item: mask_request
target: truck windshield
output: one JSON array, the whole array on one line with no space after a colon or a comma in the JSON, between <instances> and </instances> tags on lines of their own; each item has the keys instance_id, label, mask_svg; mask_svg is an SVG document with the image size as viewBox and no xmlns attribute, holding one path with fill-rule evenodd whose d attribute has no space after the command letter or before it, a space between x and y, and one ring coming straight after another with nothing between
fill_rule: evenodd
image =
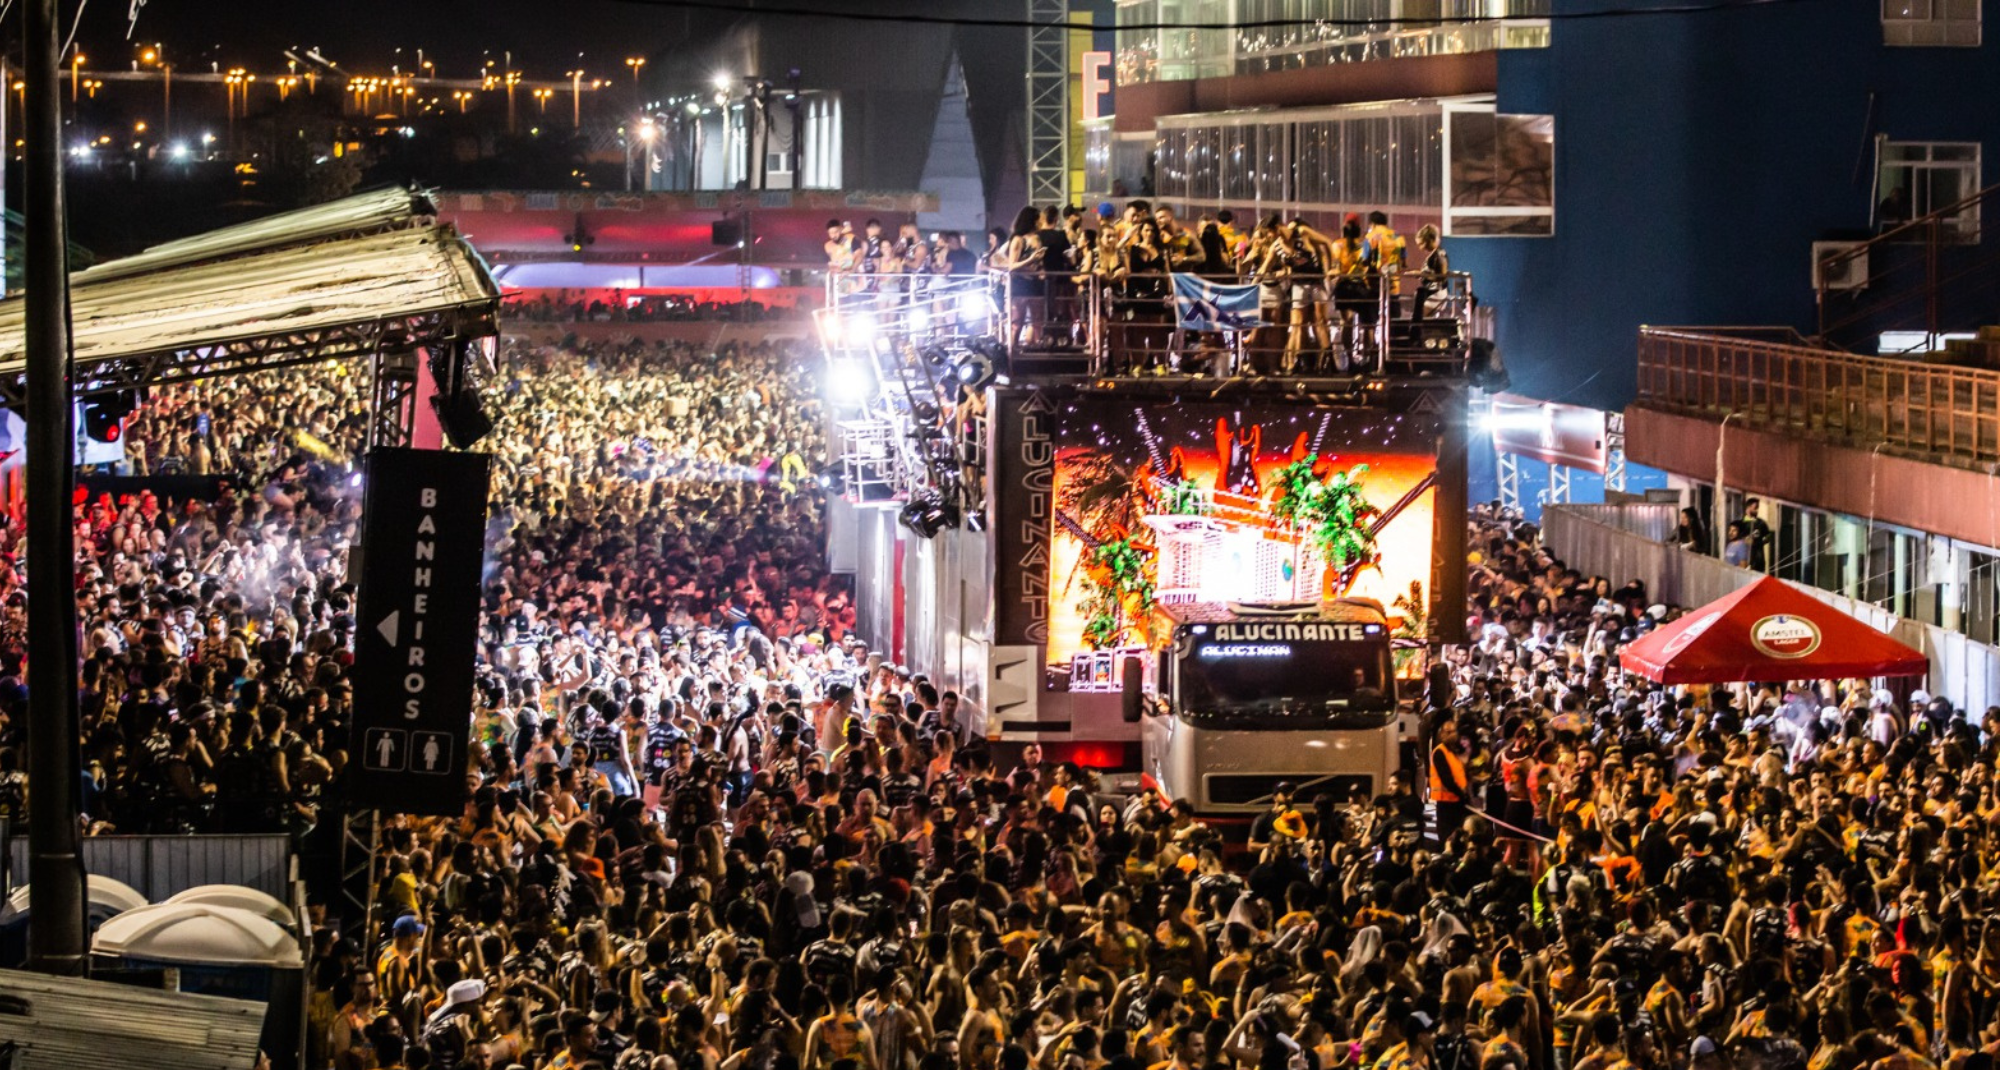
<instances>
[{"instance_id":1,"label":"truck windshield","mask_svg":"<svg viewBox=\"0 0 2000 1070\"><path fill-rule=\"evenodd\" d=\"M1195 642L1186 648L1178 666L1181 714L1189 720L1230 715L1276 716L1329 723L1380 724L1393 713L1395 703L1387 643L1308 641L1267 642Z\"/></svg>"}]
</instances>

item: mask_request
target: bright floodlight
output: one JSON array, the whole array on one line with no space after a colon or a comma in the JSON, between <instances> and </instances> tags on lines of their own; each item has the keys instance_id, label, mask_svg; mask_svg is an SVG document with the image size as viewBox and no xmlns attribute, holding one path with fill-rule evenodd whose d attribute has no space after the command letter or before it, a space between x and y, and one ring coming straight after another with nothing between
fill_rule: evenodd
<instances>
[{"instance_id":1,"label":"bright floodlight","mask_svg":"<svg viewBox=\"0 0 2000 1070\"><path fill-rule=\"evenodd\" d=\"M730 75L724 72L719 72L714 75L712 83L717 90L725 90L729 88L733 81Z\"/></svg>"},{"instance_id":2,"label":"bright floodlight","mask_svg":"<svg viewBox=\"0 0 2000 1070\"><path fill-rule=\"evenodd\" d=\"M859 313L850 318L846 324L846 333L852 345L862 348L871 348L876 335L877 325L872 313Z\"/></svg>"},{"instance_id":3,"label":"bright floodlight","mask_svg":"<svg viewBox=\"0 0 2000 1070\"><path fill-rule=\"evenodd\" d=\"M180 160L185 160L189 158L191 151L189 147L185 143L177 142L170 147L170 154L173 159Z\"/></svg>"},{"instance_id":4,"label":"bright floodlight","mask_svg":"<svg viewBox=\"0 0 2000 1070\"><path fill-rule=\"evenodd\" d=\"M909 317L909 328L912 334L927 334L931 327L931 319L929 313L919 307L911 311Z\"/></svg>"},{"instance_id":5,"label":"bright floodlight","mask_svg":"<svg viewBox=\"0 0 2000 1070\"><path fill-rule=\"evenodd\" d=\"M975 326L985 320L990 301L984 294L960 294L958 302L958 309L961 322L969 326Z\"/></svg>"},{"instance_id":6,"label":"bright floodlight","mask_svg":"<svg viewBox=\"0 0 2000 1070\"><path fill-rule=\"evenodd\" d=\"M830 363L827 383L829 396L836 404L855 405L867 402L869 387L869 377L866 369L859 360L835 360Z\"/></svg>"}]
</instances>

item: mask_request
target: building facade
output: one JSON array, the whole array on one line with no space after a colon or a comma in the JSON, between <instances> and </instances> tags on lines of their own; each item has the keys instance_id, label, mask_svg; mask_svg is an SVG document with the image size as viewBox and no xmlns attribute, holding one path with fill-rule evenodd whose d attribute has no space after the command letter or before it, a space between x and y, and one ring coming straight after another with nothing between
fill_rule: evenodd
<instances>
[{"instance_id":1,"label":"building facade","mask_svg":"<svg viewBox=\"0 0 2000 1070\"><path fill-rule=\"evenodd\" d=\"M1274 212L1328 223L1349 212L1386 211L1405 233L1426 222L1440 225L1455 268L1472 271L1520 393L1616 410L1634 396L1631 344L1641 323L1779 323L1815 334L1820 322L1811 270L1814 242L1851 242L1968 197L1986 186L1983 145L2000 131L2000 100L1965 87L1994 84L2000 65L1982 39L1980 0L1904 0L1757 6L1690 14L1646 14L1639 0L1129 0L1117 9L1121 26L1313 20L1312 24L1226 31L1120 30L1115 55L1116 113L1088 129L1087 182L1093 197L1149 196L1191 214L1229 208L1240 218ZM1567 17L1629 8L1632 17ZM1974 212L1958 237L1978 237ZM1873 332L1852 339L1873 351Z\"/></svg>"}]
</instances>

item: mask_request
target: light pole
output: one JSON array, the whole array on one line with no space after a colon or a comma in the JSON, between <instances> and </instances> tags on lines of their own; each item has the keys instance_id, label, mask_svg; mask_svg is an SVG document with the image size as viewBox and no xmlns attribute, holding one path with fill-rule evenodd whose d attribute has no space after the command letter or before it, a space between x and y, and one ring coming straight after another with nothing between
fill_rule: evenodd
<instances>
[{"instance_id":1,"label":"light pole","mask_svg":"<svg viewBox=\"0 0 2000 1070\"><path fill-rule=\"evenodd\" d=\"M628 192L634 190L634 181L632 171L633 157L633 133L643 145L642 165L649 166L651 146L655 136L654 120L649 116L642 118L636 130L625 137L625 188ZM638 186L643 189L645 185L642 181Z\"/></svg>"},{"instance_id":2,"label":"light pole","mask_svg":"<svg viewBox=\"0 0 2000 1070\"><path fill-rule=\"evenodd\" d=\"M631 70L633 79L635 106L642 105L642 93L640 87L640 78L641 68L646 65L646 59L642 57L629 57L624 60L626 64Z\"/></svg>"},{"instance_id":3,"label":"light pole","mask_svg":"<svg viewBox=\"0 0 2000 1070\"><path fill-rule=\"evenodd\" d=\"M80 87L80 70L85 58L78 48L72 52L72 58L71 62L72 72L71 84L73 105L78 102Z\"/></svg>"},{"instance_id":4,"label":"light pole","mask_svg":"<svg viewBox=\"0 0 2000 1070\"><path fill-rule=\"evenodd\" d=\"M507 111L507 129L510 134L515 133L517 128L516 115L516 87L520 83L522 76L519 71L507 71L504 80L506 93Z\"/></svg>"},{"instance_id":5,"label":"light pole","mask_svg":"<svg viewBox=\"0 0 2000 1070\"><path fill-rule=\"evenodd\" d=\"M580 101L581 85L584 71L580 68L567 73L572 81L573 103L573 127L580 130Z\"/></svg>"},{"instance_id":6,"label":"light pole","mask_svg":"<svg viewBox=\"0 0 2000 1070\"><path fill-rule=\"evenodd\" d=\"M538 103L539 114L545 115L548 102L552 97L555 90L546 87L534 89L532 94Z\"/></svg>"},{"instance_id":7,"label":"light pole","mask_svg":"<svg viewBox=\"0 0 2000 1070\"><path fill-rule=\"evenodd\" d=\"M244 87L247 98L247 72L241 68L232 68L224 77L226 100L227 138L229 151L234 155L236 148L235 128L236 110L236 97L238 86Z\"/></svg>"},{"instance_id":8,"label":"light pole","mask_svg":"<svg viewBox=\"0 0 2000 1070\"><path fill-rule=\"evenodd\" d=\"M145 53L153 59L149 62L156 62L161 70L163 91L162 131L164 136L171 136L171 65L166 61L163 46L158 44Z\"/></svg>"},{"instance_id":9,"label":"light pole","mask_svg":"<svg viewBox=\"0 0 2000 1070\"><path fill-rule=\"evenodd\" d=\"M73 396L66 332L69 309L59 93L60 57L56 0L30 0L24 6L25 81L35 89L25 115L26 166L24 178L25 255L24 357L28 465L26 479L27 523L44 578L33 591L28 612L30 678L38 681L30 699L26 767L36 771L30 782L31 909L38 920L29 928L30 960L35 969L58 975L82 975L86 968L85 887L76 796L79 751L77 617L68 571L75 552L70 500L74 486L70 429Z\"/></svg>"},{"instance_id":10,"label":"light pole","mask_svg":"<svg viewBox=\"0 0 2000 1070\"><path fill-rule=\"evenodd\" d=\"M453 92L452 96L458 103L460 113L464 115L467 111L467 105L473 94L469 91L459 90Z\"/></svg>"}]
</instances>

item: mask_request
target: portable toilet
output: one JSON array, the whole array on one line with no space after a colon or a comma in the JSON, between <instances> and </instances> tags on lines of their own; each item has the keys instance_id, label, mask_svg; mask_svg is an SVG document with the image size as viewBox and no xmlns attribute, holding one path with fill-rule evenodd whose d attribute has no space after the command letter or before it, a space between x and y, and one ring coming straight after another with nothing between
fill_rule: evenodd
<instances>
[{"instance_id":1,"label":"portable toilet","mask_svg":"<svg viewBox=\"0 0 2000 1070\"><path fill-rule=\"evenodd\" d=\"M166 904L179 904L192 903L239 908L261 916L288 930L294 927L298 920L294 911L283 901L267 893L247 886L227 884L213 884L189 888L168 898Z\"/></svg>"},{"instance_id":2,"label":"portable toilet","mask_svg":"<svg viewBox=\"0 0 2000 1070\"><path fill-rule=\"evenodd\" d=\"M19 968L26 963L28 956L28 925L30 918L30 884L15 888L0 909L0 968ZM87 902L86 931L94 931L111 918L131 910L147 906L149 901L135 889L113 878L93 874L87 876L86 886Z\"/></svg>"},{"instance_id":3,"label":"portable toilet","mask_svg":"<svg viewBox=\"0 0 2000 1070\"><path fill-rule=\"evenodd\" d=\"M250 909L202 902L169 902L128 911L111 919L98 929L91 946L93 956L114 965L136 968L172 967L179 972L179 991L257 1001L276 1007L303 1007L305 996L305 958L301 940L290 928ZM278 1013L265 1016L262 1048L276 1060L282 1053L297 1052L300 1038L294 1014Z\"/></svg>"}]
</instances>

